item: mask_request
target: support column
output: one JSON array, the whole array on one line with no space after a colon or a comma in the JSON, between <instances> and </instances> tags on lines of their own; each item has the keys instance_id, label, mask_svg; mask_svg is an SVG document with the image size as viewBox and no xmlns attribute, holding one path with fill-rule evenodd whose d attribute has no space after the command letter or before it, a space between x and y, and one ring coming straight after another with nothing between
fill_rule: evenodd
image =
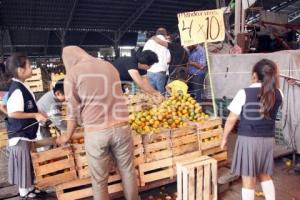
<instances>
[{"instance_id":1,"label":"support column","mask_svg":"<svg viewBox=\"0 0 300 200\"><path fill-rule=\"evenodd\" d=\"M235 7L235 29L234 33L235 37L236 38L237 34L241 32L241 16L242 4L241 2L243 1L239 0L236 0ZM236 39L234 40L236 41Z\"/></svg>"}]
</instances>

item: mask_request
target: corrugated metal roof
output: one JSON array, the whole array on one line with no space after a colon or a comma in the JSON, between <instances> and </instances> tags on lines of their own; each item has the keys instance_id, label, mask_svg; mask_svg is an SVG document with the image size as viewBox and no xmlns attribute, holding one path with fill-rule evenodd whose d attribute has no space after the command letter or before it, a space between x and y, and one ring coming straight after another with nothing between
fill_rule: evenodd
<instances>
[{"instance_id":1,"label":"corrugated metal roof","mask_svg":"<svg viewBox=\"0 0 300 200\"><path fill-rule=\"evenodd\" d=\"M169 31L173 31L177 30L177 13L198 10L214 9L217 6L215 0L0 0L0 24L3 34L4 52L8 53L15 50L26 50L35 55L52 54L60 55L62 41L62 37L65 33L64 41L65 45L80 45L84 48L93 49L97 49L103 45L113 45L113 39L120 37L120 44L127 45L135 45L137 37L137 31L154 31L159 27L166 27ZM273 6L286 2L281 0L258 0L257 5L262 6L266 9L271 9ZM294 12L299 8L299 4L295 4L296 0L286 0L287 5L283 11ZM226 0L227 5L230 0ZM117 35L118 31L122 34Z\"/></svg>"}]
</instances>

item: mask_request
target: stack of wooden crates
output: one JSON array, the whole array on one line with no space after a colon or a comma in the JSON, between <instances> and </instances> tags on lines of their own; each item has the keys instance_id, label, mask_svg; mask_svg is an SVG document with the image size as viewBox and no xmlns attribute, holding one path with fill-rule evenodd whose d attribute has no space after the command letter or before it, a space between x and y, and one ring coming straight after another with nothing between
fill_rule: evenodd
<instances>
[{"instance_id":1,"label":"stack of wooden crates","mask_svg":"<svg viewBox=\"0 0 300 200\"><path fill-rule=\"evenodd\" d=\"M25 81L25 84L29 86L32 92L41 92L48 91L49 89L49 84L50 78L48 74L40 68L36 68L32 70L32 77L30 78Z\"/></svg>"},{"instance_id":2,"label":"stack of wooden crates","mask_svg":"<svg viewBox=\"0 0 300 200\"><path fill-rule=\"evenodd\" d=\"M227 158L227 152L223 151L219 148L221 140L222 129L221 126L222 122L220 118L212 118L202 123L192 124L191 126L182 128L161 130L159 133L150 133L143 135L138 135L133 132L134 154L134 162L135 162L138 185L142 188L153 182L160 181L164 179L170 179L174 180L177 174L176 169L176 163L197 158L203 155L209 155L216 159L219 163L226 162ZM38 180L37 185L42 188L49 186L55 186L57 194L58 200L66 199L70 200L84 198L92 196L91 180L88 170L88 166L82 133L74 137L70 147L58 148L39 153L33 152L33 159L35 171ZM113 163L111 167L109 179L109 193L114 193L122 191L121 177Z\"/></svg>"},{"instance_id":3,"label":"stack of wooden crates","mask_svg":"<svg viewBox=\"0 0 300 200\"><path fill-rule=\"evenodd\" d=\"M144 186L148 183L168 178L172 178L176 176L176 163L187 159L196 158L202 155L208 155L213 157L221 164L226 164L227 158L227 151L221 150L220 147L222 130L221 126L223 121L219 118L212 118L202 123L196 123L189 127L165 130L159 133L147 134L143 135L143 142L145 162L139 166L141 186Z\"/></svg>"}]
</instances>

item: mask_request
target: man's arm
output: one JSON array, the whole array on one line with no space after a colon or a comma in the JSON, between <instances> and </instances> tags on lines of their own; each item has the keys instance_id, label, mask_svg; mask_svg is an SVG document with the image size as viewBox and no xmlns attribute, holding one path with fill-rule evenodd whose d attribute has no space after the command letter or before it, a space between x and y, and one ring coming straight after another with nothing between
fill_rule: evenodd
<instances>
[{"instance_id":1,"label":"man's arm","mask_svg":"<svg viewBox=\"0 0 300 200\"><path fill-rule=\"evenodd\" d=\"M81 103L80 99L77 93L76 87L75 86L75 82L70 79L65 78L64 87L65 94L67 105L67 129L66 133L57 138L56 143L59 144L64 144L68 142L71 138L74 133L77 126L77 118L79 113L78 111L80 107Z\"/></svg>"},{"instance_id":2,"label":"man's arm","mask_svg":"<svg viewBox=\"0 0 300 200\"><path fill-rule=\"evenodd\" d=\"M228 137L234 126L239 118L239 115L236 114L232 112L231 111L226 121L223 134L222 139L222 141L220 146L222 150L225 149L226 144L227 146Z\"/></svg>"},{"instance_id":3,"label":"man's arm","mask_svg":"<svg viewBox=\"0 0 300 200\"><path fill-rule=\"evenodd\" d=\"M155 36L154 36L150 38L160 45L165 47L168 48L168 44L170 44L168 42L161 39Z\"/></svg>"},{"instance_id":4,"label":"man's arm","mask_svg":"<svg viewBox=\"0 0 300 200\"><path fill-rule=\"evenodd\" d=\"M64 134L63 134L56 139L56 143L59 144L64 144L68 142L71 138L72 136L75 132L77 126L77 122L74 120L68 120L67 123L67 132Z\"/></svg>"},{"instance_id":5,"label":"man's arm","mask_svg":"<svg viewBox=\"0 0 300 200\"><path fill-rule=\"evenodd\" d=\"M205 52L203 48L199 48L201 49L198 49L196 53L197 53L195 58L193 60L189 59L188 64L192 65L197 68L199 69L203 69L206 65L206 56Z\"/></svg>"},{"instance_id":6,"label":"man's arm","mask_svg":"<svg viewBox=\"0 0 300 200\"><path fill-rule=\"evenodd\" d=\"M203 65L193 61L189 60L188 63L189 64L199 69L203 69L205 67Z\"/></svg>"},{"instance_id":7,"label":"man's arm","mask_svg":"<svg viewBox=\"0 0 300 200\"><path fill-rule=\"evenodd\" d=\"M132 70L128 70L129 75L131 76L135 83L137 83L138 86L147 93L151 95L157 96L160 93L154 89L150 84L148 78L145 76L141 76L138 71L139 70L130 69Z\"/></svg>"}]
</instances>

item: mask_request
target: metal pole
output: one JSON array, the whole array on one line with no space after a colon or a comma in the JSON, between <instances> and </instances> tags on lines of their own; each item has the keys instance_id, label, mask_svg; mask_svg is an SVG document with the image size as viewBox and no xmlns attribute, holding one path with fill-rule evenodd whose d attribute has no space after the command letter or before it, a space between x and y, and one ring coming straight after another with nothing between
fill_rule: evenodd
<instances>
[{"instance_id":1,"label":"metal pole","mask_svg":"<svg viewBox=\"0 0 300 200\"><path fill-rule=\"evenodd\" d=\"M235 29L234 33L235 35L235 39L236 41L237 34L240 33L241 29L241 0L236 0L235 7Z\"/></svg>"},{"instance_id":2,"label":"metal pole","mask_svg":"<svg viewBox=\"0 0 300 200\"><path fill-rule=\"evenodd\" d=\"M214 117L217 117L217 113L216 106L215 97L213 84L211 75L212 71L211 73L211 67L209 55L207 41L204 42L206 55L207 60L208 72L209 79L211 90L212 103L213 105Z\"/></svg>"}]
</instances>

